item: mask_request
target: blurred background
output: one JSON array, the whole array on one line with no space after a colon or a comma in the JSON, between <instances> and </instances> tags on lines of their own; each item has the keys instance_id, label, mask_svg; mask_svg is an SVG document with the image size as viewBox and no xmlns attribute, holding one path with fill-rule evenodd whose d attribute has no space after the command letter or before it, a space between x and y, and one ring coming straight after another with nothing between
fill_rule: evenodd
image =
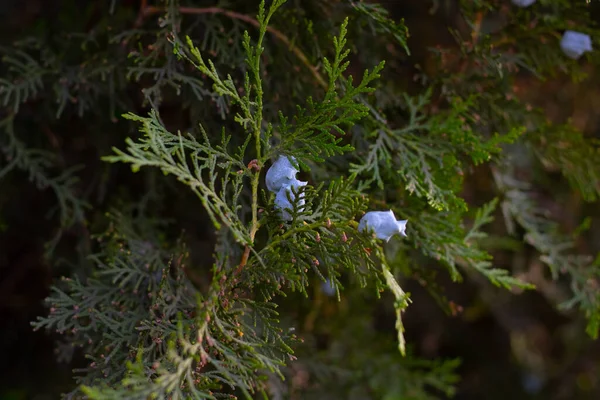
<instances>
[{"instance_id":1,"label":"blurred background","mask_svg":"<svg viewBox=\"0 0 600 400\"><path fill-rule=\"evenodd\" d=\"M513 293L495 288L482 278L468 276L462 284L453 283L441 269L436 281L455 308L453 315L446 315L417 278L404 282L405 290L411 293L413 302L404 317L407 340L412 354L427 359L462 359L457 371L460 377L454 398L460 400L491 399L540 399L573 400L600 399L600 342L591 340L585 333L585 320L576 312L560 312L554 305L568 287L564 282L553 282L536 254L524 243L503 241L506 230L500 217L491 225L489 245L497 266L524 271L523 278L538 285L539 292ZM73 385L71 370L82 364L84 357L76 352L71 362L61 362L56 351L61 339L51 333L31 331L30 322L47 311L41 301L48 295L50 284L69 269L65 264L55 267L44 261L44 245L52 235L54 224L45 217L56 200L51 192L38 190L25 173L13 173L0 179L0 400L35 399L53 399ZM568 120L591 137L600 138L600 80L596 71L587 66L590 77L584 84L576 84L561 76L543 83L525 72L516 77L519 93L531 104L544 108L551 119L560 123ZM426 67L433 60L428 48L438 46L452 48L455 44L448 27L464 27L456 0L381 1L395 19L404 19L410 33L411 63ZM48 35L61 30L61 18L82 16L81 24L94 28L94 7L104 10L106 1L4 0L0 2L0 45L6 46L39 29L46 29ZM567 186L549 180L540 192L540 201L571 231L580 224L583 216L589 216L590 228L577 240L578 252L596 254L600 251L600 213L596 203L587 204ZM51 146L57 135L72 163L77 160L100 165L99 156L107 154L112 138L96 148L86 142L86 135L111 128L92 126L75 116L67 116L59 133L41 129ZM363 297L351 288L342 304L324 296L318 297L325 305L313 331L314 347L327 346L329 334L350 334L348 320ZM479 205L493 197L493 184L488 167L473 170L467 181L464 196L470 203ZM394 320L390 299L384 299L372 310L377 330L394 337ZM125 10L121 15L135 24L141 2L133 0L116 0L110 5ZM189 227L195 235L191 252L201 254L213 245L201 229ZM78 237L89 234L78 228L65 233L61 246L71 249L81 245ZM44 116L32 105L24 111L33 124ZM123 171L108 192L124 184L132 186L129 175ZM312 299L293 299L301 302L304 318L310 315ZM186 207L182 205L173 217L186 221ZM600 17L599 1L591 9L596 18ZM433 391L432 398L445 398L444 394ZM424 268L438 268L423 260ZM76 10L91 10L85 17ZM554 194L544 198L544 190ZM294 305L284 302L291 311Z\"/></svg>"}]
</instances>

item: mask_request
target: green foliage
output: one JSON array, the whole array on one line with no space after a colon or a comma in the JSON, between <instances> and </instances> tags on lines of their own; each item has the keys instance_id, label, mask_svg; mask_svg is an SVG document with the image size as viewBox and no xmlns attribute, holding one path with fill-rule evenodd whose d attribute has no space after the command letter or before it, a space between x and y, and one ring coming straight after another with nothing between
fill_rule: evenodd
<instances>
[{"instance_id":1,"label":"green foliage","mask_svg":"<svg viewBox=\"0 0 600 400\"><path fill-rule=\"evenodd\" d=\"M200 296L185 275L187 250L180 248L167 249L157 238L162 224L158 222L148 226L148 219L132 220L129 216L116 214L107 234L97 238L102 250L92 258L97 267L97 273L83 282L78 279L66 280L65 291L55 287L48 300L52 307L50 316L35 324L36 329L49 328L78 337L74 344L84 348L90 362L81 381L83 393L92 398L146 398L152 394L159 397L168 395L177 398L214 398L209 392L218 390L217 382L239 389L249 397L249 392L257 390L253 370L264 368L274 370L283 360L284 351L291 352L280 329L273 325L276 315L272 305L242 298L237 301L229 301L222 297L226 290L237 291L227 283L222 269L214 268L215 279L206 296ZM122 380L123 388L115 389L114 384ZM153 377L153 384L149 384L148 373Z\"/></svg>"},{"instance_id":2,"label":"green foliage","mask_svg":"<svg viewBox=\"0 0 600 400\"><path fill-rule=\"evenodd\" d=\"M131 163L134 172L145 166L159 167L165 175L172 174L195 192L208 212L216 229L220 229L222 222L226 225L237 240L242 243L251 243L250 235L237 215L237 200L242 189L243 177L238 171L246 169L243 163L243 148L237 152L237 157L229 155L227 151L227 144L230 138L223 135L220 145L212 147L204 130L203 133L203 143L199 143L191 134L185 139L181 134L175 135L165 130L154 110L147 119L130 114L125 117L140 123L145 136L138 144L128 139L128 153L115 149L117 155L105 157L105 161ZM231 188L227 187L231 182Z\"/></svg>"},{"instance_id":3,"label":"green foliage","mask_svg":"<svg viewBox=\"0 0 600 400\"><path fill-rule=\"evenodd\" d=\"M200 127L202 142L191 135L173 134L167 131L155 110L146 119L129 113L126 118L140 123L143 136L139 142L128 139L126 153L115 148L116 156L105 157L105 161L129 163L135 172L144 166L159 167L165 175L174 175L198 196L217 230L225 228L234 240L247 248L243 260L235 270L231 260L223 260L224 265L216 269L212 279L215 296L200 304L203 317L214 321L220 329L218 335L247 349L262 348L267 351L276 344L268 341L254 343L235 338L225 326L237 326L235 334L248 335L250 327L218 315L216 294L224 292L224 271L233 272L231 280L237 284L239 274L243 272L246 289L255 291L267 303L261 306L253 300L241 299L236 303L250 302L247 309L229 302L225 309L240 317L263 309L268 314L260 315L262 328L273 329L264 323L274 320L268 311L273 305L269 302L275 294L284 294L283 287L304 291L307 286L309 269L341 286L336 268L345 267L363 276L363 286L377 274L367 246L376 246L371 240L355 233L354 216L364 209L364 202L355 200L359 193L352 189L353 179L332 181L319 197L316 190L304 192L306 204L301 211L294 206L292 223L280 233L281 227L269 223L269 219L278 219L274 213L266 212L266 219L257 220L259 175L251 165L243 164L253 140L257 166L263 165L273 151L264 156L263 149L268 145L272 128L270 124L263 130L263 94L260 63L262 44L269 19L282 3L276 1L266 13L262 5L258 13L259 35L256 45L251 45L249 35L245 33L243 44L247 54L246 62L249 72L245 76L242 95L230 75L223 81L212 61L205 62L199 50L187 39L190 57L177 41L173 51L189 61L212 81L214 93L227 98L241 110L235 114L235 120L246 132L246 140L231 152L228 148L231 137L226 135L223 126L221 143L213 146L205 129ZM292 127L280 114L281 149L289 151L294 147L294 156L321 161L322 151L326 157L351 148L338 146L340 140L328 132L332 129L343 134L342 125L350 125L368 113L368 108L355 100L359 94L373 92L368 84L378 77L382 63L371 73L365 72L362 82L355 89L350 76L338 94L336 86L348 64L345 60L349 52L344 50L347 20L342 26L339 37L334 38L334 58L332 63L323 59L329 82L323 103L317 104L308 98L308 110L300 109ZM150 394L180 397L204 398L209 392L197 391L203 379L192 377L191 358L201 352L198 360L201 366L207 363L208 353L203 353L203 334L209 327L204 319L200 326L184 327L180 321L176 340L171 340L165 353L173 367L158 371L152 387L148 385L144 367L147 362L147 349L142 349L136 365L130 364L128 377L121 382L125 392L111 389L110 381L100 390L85 386L83 391L92 398L114 398L126 393L133 398L144 398ZM276 366L263 351L256 360L251 355L247 364L235 357L240 355L239 351L215 345L215 338L205 339L218 349L209 364L224 376L212 374L204 379L212 389L216 381L229 384L247 397L256 390L262 390L252 371L265 368L273 372ZM399 340L401 353L405 352L400 313L407 306L406 297L388 270L383 269L385 280L397 298ZM239 201L243 192L245 178L251 181L251 222L244 224L246 213ZM271 239L259 250L256 238L262 224L268 226ZM68 328L57 315L48 320L48 326L58 325L61 332ZM66 295L60 291L56 306L62 309L69 307L61 302ZM266 335L277 342L281 341L281 332ZM135 348L142 345L128 340L123 348ZM166 315L172 326L174 315ZM267 207L273 208L272 198ZM166 295L175 298L177 294Z\"/></svg>"},{"instance_id":4,"label":"green foliage","mask_svg":"<svg viewBox=\"0 0 600 400\"><path fill-rule=\"evenodd\" d=\"M378 34L389 34L399 43L408 55L410 52L407 44L407 40L409 33L403 21L397 22L390 18L387 10L378 4L372 4L361 2L351 1L351 6L360 13L368 17L366 21L370 28Z\"/></svg>"},{"instance_id":5,"label":"green foliage","mask_svg":"<svg viewBox=\"0 0 600 400\"><path fill-rule=\"evenodd\" d=\"M336 340L331 346L331 350L324 354L320 354L316 360L307 360L300 356L299 361L302 368L310 372L315 377L316 383L305 391L305 399L319 399L329 396L339 398L383 398L387 399L406 398L415 398L430 400L441 398L438 393L451 398L456 394L455 386L459 380L456 370L460 364L459 359L433 361L422 359L414 359L410 351L406 357L401 356L393 347L372 329L367 322L356 317L349 319L343 319L341 332L336 331ZM371 351L364 351L363 339L378 349L381 357L371 357ZM360 308L359 304L353 304L353 309Z\"/></svg>"},{"instance_id":6,"label":"green foliage","mask_svg":"<svg viewBox=\"0 0 600 400\"><path fill-rule=\"evenodd\" d=\"M517 12L517 18L501 30L496 30L480 39L475 35L471 41L461 43L463 53L477 55L467 65L462 65L463 75L446 78L444 84L450 93L462 93L463 97L471 95L470 89L483 94L475 115L477 121L484 121L488 129L504 129L515 124L527 125L528 130L524 138L527 150L517 146L521 157L534 158L550 169L557 168L574 188L587 201L597 200L598 180L598 167L591 161L598 151L598 141L587 138L571 124L552 124L542 110L532 108L519 99L506 73L525 68L542 78L551 77L558 71L568 73L573 80L577 81L583 78L580 64L567 59L561 54L559 46L555 45L543 52L544 46L528 45L530 39L542 44L558 43L557 31L571 28L570 24L577 23L577 30L596 36L600 31L596 23L591 21L584 2L558 1L549 6L543 2L535 6L536 16L526 30L521 18L531 19L532 15L528 9ZM512 164L518 161L514 158L509 161L500 162L493 170L496 186L504 194L502 208L509 234L516 234L515 221L525 232L524 240L539 252L541 261L550 267L554 279L558 279L559 270L570 276L573 297L562 305L565 309L579 305L588 319L587 332L593 339L599 335L600 299L595 293L595 280L598 272L592 256L569 253L574 246L574 241L560 232L558 224L552 220L547 211L537 204L532 186L535 182L523 182L515 177L515 168ZM492 2L482 2L466 7L466 14L474 21L473 25L481 24L486 9L493 9ZM465 79L474 85L457 84L458 79ZM593 59L597 56L593 53L588 58Z\"/></svg>"},{"instance_id":7,"label":"green foliage","mask_svg":"<svg viewBox=\"0 0 600 400\"><path fill-rule=\"evenodd\" d=\"M20 75L12 81L5 78L0 79L0 93L3 97L2 104L5 107L10 105L18 113L20 104L27 101L31 97L36 96L43 88L43 83L42 79L44 71L36 61L25 52L19 50L3 49L7 54L3 58L3 63L6 65L8 74Z\"/></svg>"},{"instance_id":8,"label":"green foliage","mask_svg":"<svg viewBox=\"0 0 600 400\"><path fill-rule=\"evenodd\" d=\"M548 123L541 123L538 132L533 132L530 141L532 149L540 161L549 169L558 169L569 182L582 196L586 201L593 202L599 198L600 192L600 166L595 162L600 148L598 140L587 138L570 124L553 125Z\"/></svg>"},{"instance_id":9,"label":"green foliage","mask_svg":"<svg viewBox=\"0 0 600 400\"><path fill-rule=\"evenodd\" d=\"M541 253L540 260L548 266L554 279L558 279L559 274L568 274L571 280L572 298L560 305L567 310L578 305L588 319L587 332L592 338L597 338L600 327L600 296L595 285L595 281L600 273L600 267L598 260L586 255L574 254L568 252L574 248L574 239L561 234L557 223L547 218L545 210L536 205L531 199L531 188L527 183L517 180L511 174L511 168L495 171L495 177L498 185L504 193L505 198L502 208L510 230L514 234L514 222L518 223L525 231L525 241Z\"/></svg>"},{"instance_id":10,"label":"green foliage","mask_svg":"<svg viewBox=\"0 0 600 400\"><path fill-rule=\"evenodd\" d=\"M77 166L65 169L59 172L52 171L57 169L59 162L53 153L42 149L28 148L25 143L19 140L14 131L14 116L7 116L0 124L0 128L4 133L0 141L1 150L7 163L0 168L0 179L15 169L21 170L27 173L29 181L35 184L39 190L51 189L55 195L58 208L60 227L55 238L48 244L51 252L56 242L60 239L61 231L74 225L72 224L84 222L84 211L89 206L87 202L79 197L76 190L76 186L79 180L74 173L79 169Z\"/></svg>"},{"instance_id":11,"label":"green foliage","mask_svg":"<svg viewBox=\"0 0 600 400\"><path fill-rule=\"evenodd\" d=\"M463 103L460 98L451 99L453 106L448 112L429 116L424 109L431 100L431 89L416 98L412 98L405 94L404 101L408 119L401 129L391 129L386 126L384 121L378 122L372 133L365 135L370 141L367 154L360 162L351 164L351 171L358 174L368 174L368 181L375 181L380 188L394 176L402 179L406 190L426 199L430 206L438 210L458 209L465 210L466 204L456 193L460 186L460 180L456 178L456 173L462 170L459 155L467 155L476 164L489 160L491 155L500 151L499 144L515 141L519 131L511 131L504 135L498 135L486 142L482 141L478 135L465 122L469 118L474 100L470 99ZM382 176L381 170L390 170L390 175ZM451 154L451 149L458 154Z\"/></svg>"},{"instance_id":12,"label":"green foliage","mask_svg":"<svg viewBox=\"0 0 600 400\"><path fill-rule=\"evenodd\" d=\"M588 320L587 333L595 339L600 328L599 260L579 253L574 240L534 196L549 179L548 170L557 171L583 200L594 203L599 197L598 143L570 124L548 122L545 111L531 106L515 92L517 72L548 80L566 73L576 81L584 78L582 66L560 54L559 33L575 21L584 33L600 34L582 3L540 1L530 9L506 8L498 1L461 2L460 11L470 27L453 31L455 49L432 49L410 85L398 79L397 71L409 63L408 30L380 4L357 1L330 2L315 0L294 4L276 0L268 5L249 2L226 2L203 8L170 0L138 11L119 4L85 9L85 15L96 16L93 30L71 25L49 42L43 32L0 49L3 55L0 94L2 101L0 185L7 183L17 169L25 172L38 189L51 188L60 214L55 227L61 234L79 224L86 233L78 237L78 260L59 234L48 241L60 255L48 254L48 263L71 262L68 276L55 283L47 300L51 312L32 323L36 329L54 330L85 355L88 365L75 371L77 387L66 397L100 399L153 399L284 398L292 393L296 368L307 370L311 384L303 387L297 397L314 398L339 394L340 398L425 400L455 395L459 360L423 360L404 337L406 317L415 299L403 289L417 274L445 310L450 305L432 273L438 265L455 283L477 274L501 289L535 289L534 285L500 266L485 245L499 203L508 235L529 245L557 281L569 281L570 297L561 308L579 308ZM291 220L283 220L263 182L267 168L280 155L294 156L307 184L289 196ZM390 210L407 221L407 238L394 237L388 245L356 229L366 210ZM105 161L100 168L87 160L88 153L63 161L83 146L63 133L72 121L86 119L95 158ZM335 303L351 307L335 315L330 328L324 318L305 324L325 309L312 285L327 281L335 288ZM372 328L373 307L393 307L395 334ZM303 340L324 331L332 337L325 350L318 351ZM484 170L490 185L469 196L475 177ZM535 172L521 178L521 155ZM85 169L73 168L84 160Z\"/></svg>"},{"instance_id":13,"label":"green foliage","mask_svg":"<svg viewBox=\"0 0 600 400\"><path fill-rule=\"evenodd\" d=\"M384 63L380 63L370 72L366 70L360 83L354 88L351 75L346 81L341 82L343 74L349 65L347 58L350 50L345 49L348 19L346 19L340 29L339 37L334 37L334 58L332 63L326 58L323 59L323 66L328 78L328 84L323 101L316 104L310 96L307 100L307 109L298 106L298 114L294 116L292 124L288 124L288 119L280 114L280 124L278 128L281 138L280 148L282 152L289 152L293 149L294 153L302 157L311 159L315 161L324 161L321 154L328 157L354 149L348 145L340 146L341 138L336 138L335 134L342 135L346 134L342 126L351 126L362 118L367 115L369 109L366 105L356 101L356 98L362 94L372 93L375 89L369 86L375 79L379 78L379 72L383 69ZM337 85L341 86L338 91Z\"/></svg>"}]
</instances>

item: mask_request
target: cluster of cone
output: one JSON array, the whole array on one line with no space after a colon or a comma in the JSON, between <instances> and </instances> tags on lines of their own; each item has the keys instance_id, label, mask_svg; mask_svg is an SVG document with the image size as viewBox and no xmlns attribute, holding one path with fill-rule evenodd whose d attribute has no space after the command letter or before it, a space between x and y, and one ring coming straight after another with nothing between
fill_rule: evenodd
<instances>
[{"instance_id":1,"label":"cluster of cone","mask_svg":"<svg viewBox=\"0 0 600 400\"><path fill-rule=\"evenodd\" d=\"M296 174L300 171L293 165L297 163L294 157L280 156L268 170L265 178L267 189L276 194L275 202L275 208L279 210L282 219L288 221L293 218L290 212L293 208L293 203L300 187L306 186L307 182L298 181ZM360 221L358 228L360 232L370 231L374 232L377 238L387 241L395 234L400 234L406 237L405 230L407 220L396 220L393 211L372 211L365 214ZM303 193L301 193L297 202L298 209L301 211L305 203L303 197Z\"/></svg>"},{"instance_id":2,"label":"cluster of cone","mask_svg":"<svg viewBox=\"0 0 600 400\"><path fill-rule=\"evenodd\" d=\"M308 183L300 181L295 177L299 170L295 168L293 164L297 164L294 157L281 156L273 164L266 173L266 185L268 190L276 194L275 202L275 206L280 212L282 219L289 221L293 218L290 212L293 208L293 201L295 201L295 196L294 192L298 193L299 189ZM303 192L300 196L297 203L300 211L302 210L302 206L305 205Z\"/></svg>"},{"instance_id":3,"label":"cluster of cone","mask_svg":"<svg viewBox=\"0 0 600 400\"><path fill-rule=\"evenodd\" d=\"M560 46L564 54L571 59L579 59L585 52L589 52L593 50L590 36L586 34L574 31L568 30L564 32L561 41ZM526 7L530 6L536 2L536 0L512 0L512 3L519 7Z\"/></svg>"}]
</instances>

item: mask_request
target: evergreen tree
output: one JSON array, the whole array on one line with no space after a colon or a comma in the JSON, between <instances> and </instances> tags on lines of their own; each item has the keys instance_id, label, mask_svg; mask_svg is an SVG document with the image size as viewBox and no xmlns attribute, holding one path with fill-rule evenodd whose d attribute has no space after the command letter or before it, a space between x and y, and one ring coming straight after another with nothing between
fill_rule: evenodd
<instances>
[{"instance_id":1,"label":"evergreen tree","mask_svg":"<svg viewBox=\"0 0 600 400\"><path fill-rule=\"evenodd\" d=\"M317 398L396 399L433 399L453 396L458 378L459 359L420 359L407 339L402 317L414 304L404 285L414 279L427 289L445 312L456 313L459 307L447 299L437 275L478 282L486 293L541 290L531 276L496 264L491 250L514 251L514 242L529 249L568 295L557 296L557 308L578 310L586 319L586 333L595 340L600 329L599 257L579 251L575 243L590 224L582 215L571 230L540 199L539 192L553 185L571 185L566 191L594 204L600 196L599 144L571 123L550 122L547 110L533 106L519 90L523 77L549 82L567 79L583 86L600 58L565 32L577 32L595 39L600 33L587 1L543 0L519 6L503 0L433 2L437 13L454 6L460 18L451 31L452 46L414 50L408 28L378 3L351 0L187 2L115 2L62 2L56 21L41 25L2 48L0 205L26 178L40 190L53 192L44 256L62 278L52 284L47 314L32 322L33 328L55 331L64 337L59 354L69 359L78 347L87 365L74 371L75 384L65 398L120 399ZM382 241L378 228L359 223L367 211L390 211L406 224L406 232ZM265 182L267 171L285 158L301 183L270 190ZM394 338L373 324L374 309L393 309ZM468 201L465 193L481 172L488 178L477 199ZM504 223L503 240L486 230L493 221Z\"/></svg>"}]
</instances>

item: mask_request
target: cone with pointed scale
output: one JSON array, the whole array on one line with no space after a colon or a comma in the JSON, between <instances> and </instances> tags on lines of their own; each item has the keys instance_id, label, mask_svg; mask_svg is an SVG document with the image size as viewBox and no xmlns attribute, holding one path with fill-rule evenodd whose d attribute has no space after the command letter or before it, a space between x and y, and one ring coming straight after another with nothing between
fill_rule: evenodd
<instances>
[{"instance_id":1,"label":"cone with pointed scale","mask_svg":"<svg viewBox=\"0 0 600 400\"><path fill-rule=\"evenodd\" d=\"M289 185L292 181L296 179L296 173L299 172L293 165L296 161L294 157L280 156L267 171L265 179L267 188L270 191L277 194L284 186Z\"/></svg>"},{"instance_id":2,"label":"cone with pointed scale","mask_svg":"<svg viewBox=\"0 0 600 400\"><path fill-rule=\"evenodd\" d=\"M372 211L365 214L360 221L358 229L362 232L367 230L375 232L377 238L387 241L395 234L401 234L402 236L406 236L405 231L407 220L396 220L395 216L392 210L387 211Z\"/></svg>"},{"instance_id":3,"label":"cone with pointed scale","mask_svg":"<svg viewBox=\"0 0 600 400\"><path fill-rule=\"evenodd\" d=\"M577 59L581 57L585 52L592 51L592 47L591 40L590 36L586 34L574 31L567 30L565 31L561 40L560 46L562 50L569 58L573 59Z\"/></svg>"},{"instance_id":4,"label":"cone with pointed scale","mask_svg":"<svg viewBox=\"0 0 600 400\"><path fill-rule=\"evenodd\" d=\"M295 196L294 192L298 192L301 186L302 187L308 184L304 182L297 180L295 178L288 183L285 183L277 193L275 200L275 207L280 211L282 219L289 221L293 218L290 212L293 208L293 203L295 200ZM297 202L300 210L302 210L302 206L306 203L303 198L305 194L301 193ZM288 194L289 192L289 197L292 201L288 200Z\"/></svg>"}]
</instances>

